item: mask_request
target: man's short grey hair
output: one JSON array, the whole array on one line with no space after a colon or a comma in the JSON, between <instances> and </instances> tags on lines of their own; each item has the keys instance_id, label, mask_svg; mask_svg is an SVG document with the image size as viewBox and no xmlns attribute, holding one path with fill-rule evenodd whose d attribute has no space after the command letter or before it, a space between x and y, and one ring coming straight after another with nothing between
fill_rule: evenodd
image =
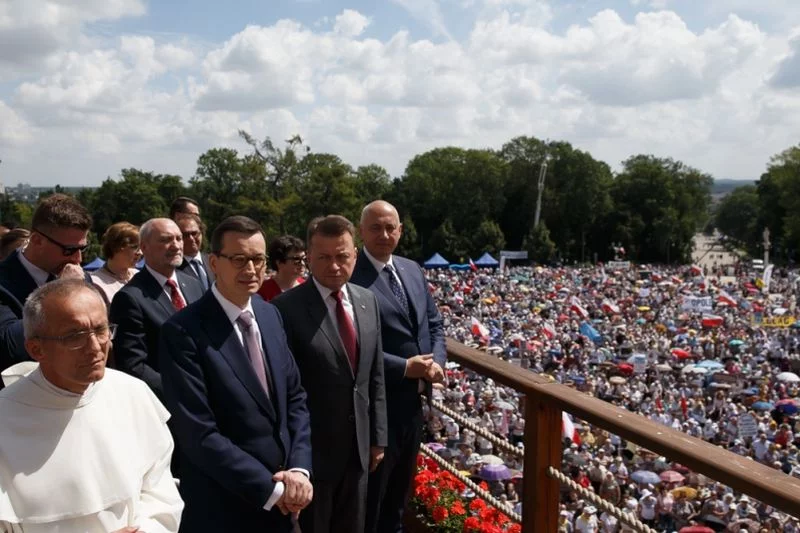
<instances>
[{"instance_id":1,"label":"man's short grey hair","mask_svg":"<svg viewBox=\"0 0 800 533\"><path fill-rule=\"evenodd\" d=\"M97 296L98 300L105 306L97 288L82 279L59 279L47 283L30 294L23 307L23 326L25 339L29 340L41 334L44 326L48 321L44 311L45 301L52 298L67 298L75 296L79 291L86 290Z\"/></svg>"}]
</instances>

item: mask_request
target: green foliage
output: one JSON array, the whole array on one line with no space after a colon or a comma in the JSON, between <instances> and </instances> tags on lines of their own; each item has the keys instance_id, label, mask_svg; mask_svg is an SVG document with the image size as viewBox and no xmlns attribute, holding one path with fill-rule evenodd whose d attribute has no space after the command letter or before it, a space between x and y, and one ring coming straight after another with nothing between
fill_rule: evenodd
<instances>
[{"instance_id":1,"label":"green foliage","mask_svg":"<svg viewBox=\"0 0 800 533\"><path fill-rule=\"evenodd\" d=\"M471 247L472 255L477 258L485 252L495 255L505 247L505 237L498 223L492 220L487 220L482 221L471 240Z\"/></svg>"},{"instance_id":2,"label":"green foliage","mask_svg":"<svg viewBox=\"0 0 800 533\"><path fill-rule=\"evenodd\" d=\"M540 224L530 230L523 243L523 249L528 251L529 258L537 262L546 264L550 262L555 258L556 250L556 244L551 240L550 232L544 222L540 222Z\"/></svg>"},{"instance_id":3,"label":"green foliage","mask_svg":"<svg viewBox=\"0 0 800 533\"><path fill-rule=\"evenodd\" d=\"M759 198L756 186L747 185L735 189L722 200L715 212L715 223L718 230L725 235L733 239L741 245L748 247L759 239L758 216Z\"/></svg>"},{"instance_id":4,"label":"green foliage","mask_svg":"<svg viewBox=\"0 0 800 533\"><path fill-rule=\"evenodd\" d=\"M422 259L421 247L418 240L418 233L412 218L407 215L402 218L403 229L402 235L397 248L396 253L402 256L414 259Z\"/></svg>"}]
</instances>

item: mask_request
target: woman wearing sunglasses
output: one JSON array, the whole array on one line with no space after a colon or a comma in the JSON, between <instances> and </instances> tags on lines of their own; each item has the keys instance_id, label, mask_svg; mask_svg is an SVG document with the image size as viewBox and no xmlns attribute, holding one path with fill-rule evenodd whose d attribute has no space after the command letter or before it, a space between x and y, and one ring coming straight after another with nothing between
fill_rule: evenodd
<instances>
[{"instance_id":1,"label":"woman wearing sunglasses","mask_svg":"<svg viewBox=\"0 0 800 533\"><path fill-rule=\"evenodd\" d=\"M275 238L271 241L268 248L269 268L274 271L274 275L263 283L258 293L265 301L269 301L278 295L304 282L306 256L304 242L300 239L290 235L286 235Z\"/></svg>"}]
</instances>

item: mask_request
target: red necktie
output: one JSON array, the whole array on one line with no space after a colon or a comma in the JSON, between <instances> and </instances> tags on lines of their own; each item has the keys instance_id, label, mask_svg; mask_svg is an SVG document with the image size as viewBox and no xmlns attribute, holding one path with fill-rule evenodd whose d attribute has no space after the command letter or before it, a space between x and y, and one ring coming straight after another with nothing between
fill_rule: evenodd
<instances>
[{"instance_id":1,"label":"red necktie","mask_svg":"<svg viewBox=\"0 0 800 533\"><path fill-rule=\"evenodd\" d=\"M186 307L186 303L182 296L178 290L176 282L172 279L168 279L166 283L170 288L171 301L175 309L179 311Z\"/></svg>"},{"instance_id":2,"label":"red necktie","mask_svg":"<svg viewBox=\"0 0 800 533\"><path fill-rule=\"evenodd\" d=\"M357 360L358 356L356 332L352 321L346 312L343 304L341 291L332 291L331 296L336 300L336 314L339 333L348 356L354 375L357 371Z\"/></svg>"}]
</instances>

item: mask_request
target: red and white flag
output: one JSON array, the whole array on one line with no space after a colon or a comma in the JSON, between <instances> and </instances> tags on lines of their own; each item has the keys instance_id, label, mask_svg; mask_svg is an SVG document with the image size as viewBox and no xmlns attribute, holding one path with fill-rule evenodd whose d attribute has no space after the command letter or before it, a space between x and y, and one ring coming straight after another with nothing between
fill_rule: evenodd
<instances>
[{"instance_id":1,"label":"red and white flag","mask_svg":"<svg viewBox=\"0 0 800 533\"><path fill-rule=\"evenodd\" d=\"M570 300L571 310L578 314L582 319L586 320L589 316L588 311L581 305L576 296L572 296Z\"/></svg>"},{"instance_id":2,"label":"red and white flag","mask_svg":"<svg viewBox=\"0 0 800 533\"><path fill-rule=\"evenodd\" d=\"M542 329L542 333L549 339L551 339L555 337L557 333L555 328L551 322L545 322Z\"/></svg>"},{"instance_id":3,"label":"red and white flag","mask_svg":"<svg viewBox=\"0 0 800 533\"><path fill-rule=\"evenodd\" d=\"M732 307L738 307L738 301L732 296L724 290L720 290L718 297L718 301Z\"/></svg>"},{"instance_id":4,"label":"red and white flag","mask_svg":"<svg viewBox=\"0 0 800 533\"><path fill-rule=\"evenodd\" d=\"M613 314L620 314L620 309L618 305L617 305L609 299L604 299L602 303L602 308L606 313Z\"/></svg>"},{"instance_id":5,"label":"red and white flag","mask_svg":"<svg viewBox=\"0 0 800 533\"><path fill-rule=\"evenodd\" d=\"M479 269L471 258L469 260L469 265L471 270L473 271L477 271Z\"/></svg>"},{"instance_id":6,"label":"red and white flag","mask_svg":"<svg viewBox=\"0 0 800 533\"><path fill-rule=\"evenodd\" d=\"M676 276L672 276L671 279L672 283L679 285L683 283L682 279Z\"/></svg>"},{"instance_id":7,"label":"red and white flag","mask_svg":"<svg viewBox=\"0 0 800 533\"><path fill-rule=\"evenodd\" d=\"M562 439L568 439L577 445L581 445L581 440L577 430L574 424L571 416L567 413L562 411Z\"/></svg>"},{"instance_id":8,"label":"red and white flag","mask_svg":"<svg viewBox=\"0 0 800 533\"><path fill-rule=\"evenodd\" d=\"M480 321L473 317L472 316L471 323L471 330L473 334L484 338L488 339L489 335L489 331Z\"/></svg>"},{"instance_id":9,"label":"red and white flag","mask_svg":"<svg viewBox=\"0 0 800 533\"><path fill-rule=\"evenodd\" d=\"M692 265L690 270L693 275L695 276L699 276L703 274L703 271L701 267L697 265Z\"/></svg>"}]
</instances>

